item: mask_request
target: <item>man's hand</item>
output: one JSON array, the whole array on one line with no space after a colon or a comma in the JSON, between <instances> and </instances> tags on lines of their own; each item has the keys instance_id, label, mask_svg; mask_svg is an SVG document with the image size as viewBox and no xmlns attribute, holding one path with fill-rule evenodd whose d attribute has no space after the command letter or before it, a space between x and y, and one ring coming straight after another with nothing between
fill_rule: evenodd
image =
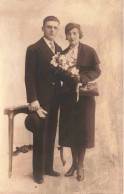
<instances>
[{"instance_id":1,"label":"man's hand","mask_svg":"<svg viewBox=\"0 0 124 194\"><path fill-rule=\"evenodd\" d=\"M41 106L40 108L40 105L38 101L36 100L37 101L33 101L33 102L29 104L29 109L32 113L32 111L37 111L37 113L39 116L40 117L45 118L45 117L47 113Z\"/></svg>"},{"instance_id":2,"label":"man's hand","mask_svg":"<svg viewBox=\"0 0 124 194\"><path fill-rule=\"evenodd\" d=\"M29 104L29 109L32 113L32 111L37 111L40 107L40 105L38 101L36 100L32 102Z\"/></svg>"},{"instance_id":3,"label":"man's hand","mask_svg":"<svg viewBox=\"0 0 124 194\"><path fill-rule=\"evenodd\" d=\"M41 106L37 111L38 116L44 118L45 118L47 113Z\"/></svg>"}]
</instances>

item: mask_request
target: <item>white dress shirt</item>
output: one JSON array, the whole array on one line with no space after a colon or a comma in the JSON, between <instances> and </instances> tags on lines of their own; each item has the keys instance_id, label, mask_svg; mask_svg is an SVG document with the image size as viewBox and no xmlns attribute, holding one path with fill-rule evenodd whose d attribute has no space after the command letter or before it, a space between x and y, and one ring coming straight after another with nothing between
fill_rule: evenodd
<instances>
[{"instance_id":1,"label":"white dress shirt","mask_svg":"<svg viewBox=\"0 0 124 194\"><path fill-rule=\"evenodd\" d=\"M54 54L55 52L55 46L54 41L51 41L47 39L44 37L42 38L44 39L46 43L52 51Z\"/></svg>"}]
</instances>

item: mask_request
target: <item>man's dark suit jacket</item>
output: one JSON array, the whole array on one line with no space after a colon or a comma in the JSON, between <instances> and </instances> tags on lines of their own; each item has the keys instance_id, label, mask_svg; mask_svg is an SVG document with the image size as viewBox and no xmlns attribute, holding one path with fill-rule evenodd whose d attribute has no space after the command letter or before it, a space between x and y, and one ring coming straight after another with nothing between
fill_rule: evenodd
<instances>
[{"instance_id":1,"label":"man's dark suit jacket","mask_svg":"<svg viewBox=\"0 0 124 194\"><path fill-rule=\"evenodd\" d=\"M35 111L30 113L27 117L25 121L25 125L28 130L33 132L33 177L40 179L45 169L45 174L49 171L53 170L53 163L54 147L55 139L57 124L58 109L57 94L60 86L60 82L56 80L54 69L50 63L54 54L46 43L42 37L39 41L32 45L27 48L26 58L25 71L25 82L26 86L27 98L28 104L38 99L40 106L48 112L46 119L41 119ZM61 52L61 48L55 43L55 52Z\"/></svg>"},{"instance_id":2,"label":"man's dark suit jacket","mask_svg":"<svg viewBox=\"0 0 124 194\"><path fill-rule=\"evenodd\" d=\"M54 54L53 53L46 43L42 37L39 41L32 45L30 45L27 49L26 57L25 76L25 80L27 95L27 99L28 103L30 103L36 100L38 100L39 101L41 106L45 104L49 104L50 101L54 92L54 87L59 87L59 84L56 79L54 71L50 62ZM61 47L59 47L55 42L55 52L61 52ZM55 82L55 86L54 84Z\"/></svg>"}]
</instances>

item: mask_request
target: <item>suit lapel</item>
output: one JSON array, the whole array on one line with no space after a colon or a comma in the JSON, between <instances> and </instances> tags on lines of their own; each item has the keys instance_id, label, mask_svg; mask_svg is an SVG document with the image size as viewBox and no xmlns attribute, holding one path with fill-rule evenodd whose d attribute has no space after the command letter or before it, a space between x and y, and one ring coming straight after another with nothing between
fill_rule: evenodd
<instances>
[{"instance_id":1,"label":"suit lapel","mask_svg":"<svg viewBox=\"0 0 124 194\"><path fill-rule=\"evenodd\" d=\"M51 61L52 57L54 54L52 51L46 43L43 38L43 36L39 41L39 47L41 54L43 54L46 60L49 62ZM61 50L59 46L55 43L55 53L60 52L61 52Z\"/></svg>"},{"instance_id":2,"label":"suit lapel","mask_svg":"<svg viewBox=\"0 0 124 194\"><path fill-rule=\"evenodd\" d=\"M51 61L52 57L54 54L47 44L46 43L42 37L39 42L39 48L41 52L41 54L43 54L46 60L49 62Z\"/></svg>"},{"instance_id":3,"label":"suit lapel","mask_svg":"<svg viewBox=\"0 0 124 194\"><path fill-rule=\"evenodd\" d=\"M55 42L55 53L60 52L61 52L60 48Z\"/></svg>"}]
</instances>

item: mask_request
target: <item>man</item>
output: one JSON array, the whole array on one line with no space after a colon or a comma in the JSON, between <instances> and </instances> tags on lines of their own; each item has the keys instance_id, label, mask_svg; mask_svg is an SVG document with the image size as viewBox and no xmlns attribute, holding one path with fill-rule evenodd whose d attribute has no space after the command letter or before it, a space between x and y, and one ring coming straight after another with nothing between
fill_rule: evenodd
<instances>
[{"instance_id":1,"label":"man","mask_svg":"<svg viewBox=\"0 0 124 194\"><path fill-rule=\"evenodd\" d=\"M40 184L43 182L43 175L46 174L52 176L59 176L61 175L53 170L53 163L54 147L56 132L57 124L58 106L57 95L60 84L56 79L54 70L49 62L52 60L52 56L57 52L61 52L61 48L53 41L56 36L58 31L59 25L59 19L53 16L49 16L44 19L43 24L42 30L44 35L39 41L32 45L27 48L26 58L25 73L25 80L27 96L27 100L29 104L30 113L27 117L25 121L26 128L33 132L33 173L34 181Z\"/></svg>"}]
</instances>

